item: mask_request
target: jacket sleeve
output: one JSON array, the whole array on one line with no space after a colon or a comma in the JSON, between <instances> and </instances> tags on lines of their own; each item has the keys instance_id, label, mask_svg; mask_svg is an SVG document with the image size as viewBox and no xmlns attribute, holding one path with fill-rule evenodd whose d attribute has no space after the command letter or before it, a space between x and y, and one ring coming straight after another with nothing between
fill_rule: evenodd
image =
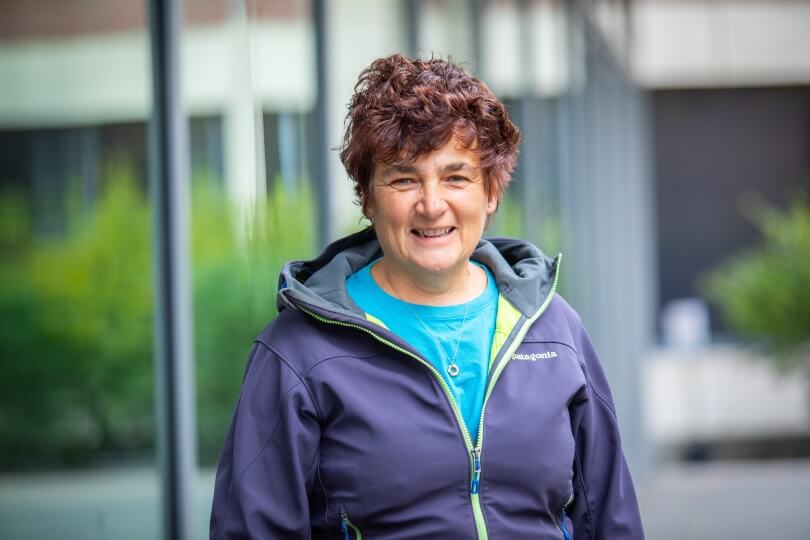
<instances>
[{"instance_id":1,"label":"jacket sleeve","mask_svg":"<svg viewBox=\"0 0 810 540\"><path fill-rule=\"evenodd\" d=\"M568 511L574 529L574 540L642 540L644 535L633 483L622 449L615 410L605 374L593 347L582 325L578 324L575 330L578 351L586 379L585 398L574 407L573 429L576 439L574 481L574 500Z\"/></svg>"},{"instance_id":2,"label":"jacket sleeve","mask_svg":"<svg viewBox=\"0 0 810 540\"><path fill-rule=\"evenodd\" d=\"M233 539L310 539L309 497L317 464L320 425L313 400L301 378L278 356L262 343L257 343L251 352L238 401L217 470L210 525L210 538L218 540Z\"/></svg>"}]
</instances>

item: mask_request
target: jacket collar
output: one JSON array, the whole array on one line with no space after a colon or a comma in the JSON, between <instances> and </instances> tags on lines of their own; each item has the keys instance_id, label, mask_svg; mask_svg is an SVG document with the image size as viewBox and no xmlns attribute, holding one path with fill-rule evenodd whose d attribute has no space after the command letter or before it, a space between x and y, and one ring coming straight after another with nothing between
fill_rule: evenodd
<instances>
[{"instance_id":1,"label":"jacket collar","mask_svg":"<svg viewBox=\"0 0 810 540\"><path fill-rule=\"evenodd\" d=\"M292 261L285 264L280 275L277 302L279 312L287 307L295 307L300 303L352 317L364 316L363 311L352 301L347 292L345 283L348 276L359 270L371 261L383 255L373 229L369 228L332 242L317 258L307 261ZM525 316L530 317L538 311L552 289L560 255L552 260L531 243L509 238L481 239L471 258L488 266L494 275L500 293Z\"/></svg>"}]
</instances>

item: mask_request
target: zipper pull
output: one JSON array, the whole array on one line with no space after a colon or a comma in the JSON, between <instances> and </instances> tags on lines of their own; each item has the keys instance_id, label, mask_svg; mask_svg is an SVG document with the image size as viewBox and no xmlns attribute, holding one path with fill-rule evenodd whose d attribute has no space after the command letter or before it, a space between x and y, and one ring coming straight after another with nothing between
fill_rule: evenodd
<instances>
[{"instance_id":1,"label":"zipper pull","mask_svg":"<svg viewBox=\"0 0 810 540\"><path fill-rule=\"evenodd\" d=\"M341 531L343 536L343 540L349 540L348 527L348 518L346 513L343 512L340 514L341 518Z\"/></svg>"},{"instance_id":2,"label":"zipper pull","mask_svg":"<svg viewBox=\"0 0 810 540\"><path fill-rule=\"evenodd\" d=\"M569 532L567 527L565 507L561 511L561 521L560 528L563 535L564 540L571 540L571 536Z\"/></svg>"},{"instance_id":3,"label":"zipper pull","mask_svg":"<svg viewBox=\"0 0 810 540\"><path fill-rule=\"evenodd\" d=\"M471 484L471 493L475 494L479 493L480 484L481 464L480 457L481 451L480 447L477 447L472 450L473 468L473 474Z\"/></svg>"}]
</instances>

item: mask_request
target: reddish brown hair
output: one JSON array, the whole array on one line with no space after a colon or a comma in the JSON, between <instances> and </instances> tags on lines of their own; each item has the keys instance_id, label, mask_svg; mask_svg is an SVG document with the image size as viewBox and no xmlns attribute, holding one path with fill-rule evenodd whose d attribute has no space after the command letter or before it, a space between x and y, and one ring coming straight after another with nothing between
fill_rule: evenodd
<instances>
[{"instance_id":1,"label":"reddish brown hair","mask_svg":"<svg viewBox=\"0 0 810 540\"><path fill-rule=\"evenodd\" d=\"M520 135L518 128L510 121L505 107L485 84L452 62L439 59L415 60L397 54L375 61L360 74L345 122L345 130L339 156L354 183L355 191L365 209L375 162L400 165L411 162L419 156L442 147L454 136L466 148L473 149L478 155L484 173L486 193L499 199L508 184L517 158Z\"/></svg>"}]
</instances>

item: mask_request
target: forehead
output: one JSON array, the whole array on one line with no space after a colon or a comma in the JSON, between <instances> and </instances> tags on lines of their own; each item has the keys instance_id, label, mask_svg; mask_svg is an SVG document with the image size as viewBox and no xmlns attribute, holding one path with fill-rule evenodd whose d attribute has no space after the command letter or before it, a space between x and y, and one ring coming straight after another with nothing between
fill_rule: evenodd
<instances>
[{"instance_id":1,"label":"forehead","mask_svg":"<svg viewBox=\"0 0 810 540\"><path fill-rule=\"evenodd\" d=\"M375 162L374 167L375 176L386 176L392 174L418 174L433 171L451 172L464 170L470 173L475 173L479 170L480 160L477 152L473 149L463 147L456 139L452 139L442 147L430 152L419 155L411 161L403 163L383 163Z\"/></svg>"}]
</instances>

